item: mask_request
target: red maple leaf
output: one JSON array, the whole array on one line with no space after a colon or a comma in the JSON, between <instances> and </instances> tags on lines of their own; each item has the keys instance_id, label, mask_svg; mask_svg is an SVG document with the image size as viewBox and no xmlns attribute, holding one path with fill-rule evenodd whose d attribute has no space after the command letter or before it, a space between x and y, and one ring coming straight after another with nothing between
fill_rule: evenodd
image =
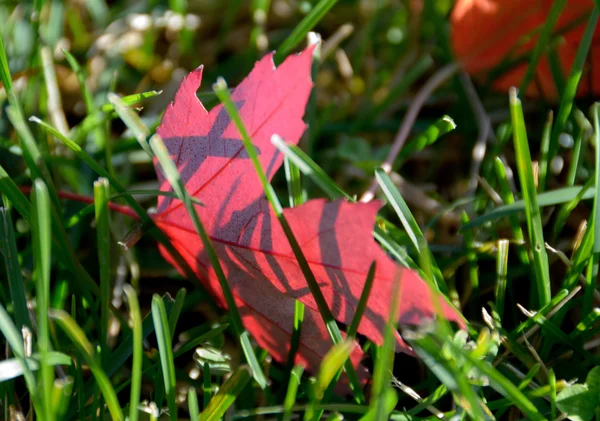
<instances>
[{"instance_id":1,"label":"red maple leaf","mask_svg":"<svg viewBox=\"0 0 600 421\"><path fill-rule=\"evenodd\" d=\"M279 222L269 206L253 166L244 149L239 132L221 104L208 113L195 95L202 78L202 68L197 68L183 80L172 104L168 106L158 130L179 170L189 192L205 205L195 207L211 238L246 327L261 347L266 348L277 361L284 362L289 354L294 314L294 298L307 305L296 362L305 364L309 370L314 371L332 344L307 284ZM349 324L354 316L369 268L373 261L377 262L373 287L358 331L379 345L391 302L393 277L401 270L400 324L418 324L435 316L429 287L414 271L400 267L381 250L371 235L379 203L351 203L341 199L331 202L319 199L294 208L285 209L284 213L306 257L333 314L338 321ZM297 144L306 127L302 119L312 85L310 75L312 47L299 54L290 57L275 69L271 54L259 61L251 72L233 92L232 97L256 148L262 165L270 180L281 165L283 157L271 143L271 137L276 133L289 143ZM155 220L222 307L226 305L223 295L204 248L182 203L167 197L160 197ZM463 325L463 320L455 310L441 300L444 317ZM155 160L161 190L171 190ZM359 362L362 352L358 346L351 359L355 365ZM398 335L398 350L411 350ZM161 248L162 254L174 265L168 254Z\"/></svg>"}]
</instances>

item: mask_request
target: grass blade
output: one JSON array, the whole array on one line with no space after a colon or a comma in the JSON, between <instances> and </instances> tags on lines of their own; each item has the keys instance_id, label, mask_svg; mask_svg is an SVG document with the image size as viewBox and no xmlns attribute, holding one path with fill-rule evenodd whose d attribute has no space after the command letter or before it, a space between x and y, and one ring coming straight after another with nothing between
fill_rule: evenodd
<instances>
[{"instance_id":1,"label":"grass blade","mask_svg":"<svg viewBox=\"0 0 600 421\"><path fill-rule=\"evenodd\" d=\"M317 24L324 16L337 2L337 0L320 0L305 17L299 24L295 26L294 30L278 48L274 57L274 61L276 65L282 62L284 58L288 56L290 52L294 49Z\"/></svg>"},{"instance_id":2,"label":"grass blade","mask_svg":"<svg viewBox=\"0 0 600 421\"><path fill-rule=\"evenodd\" d=\"M548 160L551 161L558 151L559 147L558 138L562 132L573 107L573 104L583 72L583 70L594 35L595 30L600 14L600 10L597 3L591 13L584 33L579 44L564 90L561 95L561 100L556 119L556 123L553 127L548 155Z\"/></svg>"},{"instance_id":3,"label":"grass blade","mask_svg":"<svg viewBox=\"0 0 600 421\"><path fill-rule=\"evenodd\" d=\"M281 421L291 421L292 417L292 412L294 405L296 401L296 397L299 384L300 384L302 375L304 370L304 366L295 366L291 371L289 379L288 386L283 406L284 406L284 413Z\"/></svg>"},{"instance_id":4,"label":"grass blade","mask_svg":"<svg viewBox=\"0 0 600 421\"><path fill-rule=\"evenodd\" d=\"M200 414L197 395L196 391L193 387L189 387L187 398L190 420L198 420Z\"/></svg>"},{"instance_id":5,"label":"grass blade","mask_svg":"<svg viewBox=\"0 0 600 421\"><path fill-rule=\"evenodd\" d=\"M251 378L249 367L239 367L234 373L220 388L218 393L214 396L213 396L208 405L200 415L199 421L217 421L221 419L227 410L233 403Z\"/></svg>"},{"instance_id":6,"label":"grass blade","mask_svg":"<svg viewBox=\"0 0 600 421\"><path fill-rule=\"evenodd\" d=\"M31 324L27 302L26 291L18 258L18 253L14 233L10 211L3 207L0 207L0 250L4 258L5 265L11 300L14 310L16 325L19 329L26 325L31 331Z\"/></svg>"},{"instance_id":7,"label":"grass blade","mask_svg":"<svg viewBox=\"0 0 600 421\"><path fill-rule=\"evenodd\" d=\"M374 277L376 268L376 262L374 261L370 266L356 311L351 323L347 331L347 336L350 338L354 338L367 305L368 300L373 284Z\"/></svg>"},{"instance_id":8,"label":"grass blade","mask_svg":"<svg viewBox=\"0 0 600 421\"><path fill-rule=\"evenodd\" d=\"M102 366L106 367L109 362L108 331L110 311L111 284L110 241L109 212L108 204L109 192L108 179L101 178L94 182L94 192L95 214L98 255L100 290L100 311L101 315L100 338Z\"/></svg>"},{"instance_id":9,"label":"grass blade","mask_svg":"<svg viewBox=\"0 0 600 421\"><path fill-rule=\"evenodd\" d=\"M126 284L123 289L125 295L128 303L133 335L132 349L133 357L131 372L131 385L129 407L130 405L129 421L138 421L138 408L140 400L142 375L143 343L143 335L142 320L138 301L137 294L131 285Z\"/></svg>"},{"instance_id":10,"label":"grass blade","mask_svg":"<svg viewBox=\"0 0 600 421\"><path fill-rule=\"evenodd\" d=\"M32 207L32 242L36 280L36 302L38 337L37 343L40 356L40 368L41 406L44 412L45 419L52 420L54 413L51 406L52 398L52 391L54 380L54 372L53 367L47 363L47 356L51 349L48 319L50 287L51 253L52 238L51 227L50 200L47 188L40 179L35 180L31 203Z\"/></svg>"},{"instance_id":11,"label":"grass blade","mask_svg":"<svg viewBox=\"0 0 600 421\"><path fill-rule=\"evenodd\" d=\"M517 163L517 168L524 199L526 206L525 210L533 260L534 271L537 289L537 294L540 306L547 304L551 298L548 260L545 247L541 217L533 176L531 159L521 104L516 94L516 89L511 89L510 94L510 106Z\"/></svg>"},{"instance_id":12,"label":"grass blade","mask_svg":"<svg viewBox=\"0 0 600 421\"><path fill-rule=\"evenodd\" d=\"M177 410L176 397L177 391L175 387L176 382L174 360L172 350L172 345L171 334L169 330L169 324L163 300L159 295L154 294L152 300L152 314L159 351L165 390L167 397L169 412L169 420L177 420ZM160 405L161 401L156 403Z\"/></svg>"}]
</instances>

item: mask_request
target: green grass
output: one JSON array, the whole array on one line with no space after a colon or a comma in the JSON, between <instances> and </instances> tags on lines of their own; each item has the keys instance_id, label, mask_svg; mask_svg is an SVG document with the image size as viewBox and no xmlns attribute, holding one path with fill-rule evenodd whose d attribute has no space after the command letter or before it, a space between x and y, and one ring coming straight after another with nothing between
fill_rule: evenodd
<instances>
[{"instance_id":1,"label":"green grass","mask_svg":"<svg viewBox=\"0 0 600 421\"><path fill-rule=\"evenodd\" d=\"M491 115L497 143L487 148L479 174L467 174L480 126L458 79L445 81L427 99L389 173L380 168L419 88L452 60L445 28L452 2L424 2L421 17L415 17L409 1L385 2L318 0L295 2L260 0L245 2L150 1L136 4L124 1L1 3L0 7L0 255L0 419L79 420L192 419L196 420L281 419L419 420L424 419L594 419L598 417L600 297L596 284L600 262L600 119L595 97L576 97L577 87L586 78L600 4L581 19L582 39L571 68L562 67L555 49L561 40L552 32L569 2L555 1L530 54L501 64L500 72L527 60L520 93L536 83L535 65L547 58L562 96L555 105L511 92L493 92L474 82L484 110ZM198 95L208 108L222 102L238 130L271 206L286 235L331 337L331 348L315 373L295 363L305 315L303 303L296 302L291 349L285 362L274 361L244 327L228 281L196 209L203 204L190 195L161 140L153 134L182 74L204 63L204 82ZM282 210L319 197L356 201L375 180L382 203L372 235L393 259L415 270L464 314L469 329L460 332L441 319L419 327L400 325L392 304L381 347L356 334L374 289L375 263L370 268L357 309L348 327L337 323ZM315 50L314 88L305 114L310 127L297 147L274 135L272 143L285 157L284 168L270 182L228 92L247 74L256 60L274 48L276 64L305 46L310 32L319 33L329 54ZM161 194L183 202L208 255L229 308L218 308L179 253L152 220L152 208ZM355 338L362 347L371 379L365 386L349 361ZM159 161L174 192L160 193L151 160ZM417 357L393 353L397 328ZM156 244L165 248L185 277L160 256ZM560 146L565 134L574 138L572 147ZM127 206L126 215L110 210L113 205ZM86 196L86 204L69 199ZM467 195L469 184L480 186Z\"/></svg>"}]
</instances>

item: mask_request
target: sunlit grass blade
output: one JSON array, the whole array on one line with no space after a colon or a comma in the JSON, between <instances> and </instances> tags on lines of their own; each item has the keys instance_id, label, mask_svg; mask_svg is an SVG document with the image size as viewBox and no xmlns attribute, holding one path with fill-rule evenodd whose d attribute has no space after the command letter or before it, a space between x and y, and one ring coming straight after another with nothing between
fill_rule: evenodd
<instances>
[{"instance_id":1,"label":"sunlit grass blade","mask_svg":"<svg viewBox=\"0 0 600 421\"><path fill-rule=\"evenodd\" d=\"M262 388L266 387L266 378L263 373L250 342L248 332L245 330L234 299L224 273L210 239L201 221L174 163L170 158L166 147L160 138L156 135L150 139L150 145L154 154L158 159L165 175L174 190L184 204L191 218L195 228L203 243L221 287L228 306L233 329L241 344L247 360L253 371L254 378Z\"/></svg>"},{"instance_id":2,"label":"sunlit grass blade","mask_svg":"<svg viewBox=\"0 0 600 421\"><path fill-rule=\"evenodd\" d=\"M50 318L65 332L77 349L85 362L89 367L96 381L97 386L101 391L109 411L113 419L117 421L123 421L124 417L117 397L111 382L97 360L93 347L87 338L84 332L68 314L62 310L51 309L49 313Z\"/></svg>"},{"instance_id":3,"label":"sunlit grass blade","mask_svg":"<svg viewBox=\"0 0 600 421\"><path fill-rule=\"evenodd\" d=\"M297 166L300 171L313 179L328 196L333 199L344 197L351 199L351 197L347 194L305 153L295 145L288 145L280 136L274 135L272 138L272 142L275 147L285 155L293 164Z\"/></svg>"},{"instance_id":4,"label":"sunlit grass blade","mask_svg":"<svg viewBox=\"0 0 600 421\"><path fill-rule=\"evenodd\" d=\"M3 207L0 207L0 250L3 256L10 293L11 300L15 317L15 323L18 328L25 326L31 329L31 322L27 302L26 291L18 258L18 254L10 211Z\"/></svg>"},{"instance_id":5,"label":"sunlit grass blade","mask_svg":"<svg viewBox=\"0 0 600 421\"><path fill-rule=\"evenodd\" d=\"M140 401L142 378L143 341L142 322L141 314L136 292L130 285L126 284L123 289L129 307L129 311L132 328L132 353L133 355L131 373L131 382L129 406L130 406L129 421L138 421L138 408Z\"/></svg>"},{"instance_id":6,"label":"sunlit grass blade","mask_svg":"<svg viewBox=\"0 0 600 421\"><path fill-rule=\"evenodd\" d=\"M460 231L469 230L495 220L517 214L525 210L527 203L523 200L519 200L511 204L500 206L485 214L472 220L460 228ZM580 193L583 187L581 186L572 186L553 190L542 193L537 196L539 208L543 207L552 206L569 202L577 197ZM587 190L579 199L584 200L593 198L595 194L595 190Z\"/></svg>"},{"instance_id":7,"label":"sunlit grass blade","mask_svg":"<svg viewBox=\"0 0 600 421\"><path fill-rule=\"evenodd\" d=\"M507 283L508 259L509 241L505 239L500 239L497 243L496 275L497 275L495 294L495 308L501 320L503 317L504 311L505 295Z\"/></svg>"},{"instance_id":8,"label":"sunlit grass blade","mask_svg":"<svg viewBox=\"0 0 600 421\"><path fill-rule=\"evenodd\" d=\"M142 122L139 116L119 98L119 96L113 93L109 93L108 96L109 101L113 104L115 110L121 119L133 134L143 150L148 153L149 156L153 156L152 150L148 144L147 139L150 134L148 127L144 124Z\"/></svg>"},{"instance_id":9,"label":"sunlit grass blade","mask_svg":"<svg viewBox=\"0 0 600 421\"><path fill-rule=\"evenodd\" d=\"M547 304L551 298L548 260L545 245L541 217L533 175L531 158L521 103L517 96L516 90L512 88L509 94L514 143L516 153L517 169L525 204L526 217L533 261L533 270L535 277L535 294L538 298L540 307Z\"/></svg>"},{"instance_id":10,"label":"sunlit grass blade","mask_svg":"<svg viewBox=\"0 0 600 421\"><path fill-rule=\"evenodd\" d=\"M390 204L393 208L398 216L405 230L418 253L423 253L427 251L421 250L419 243L424 239L423 234L406 203L402 197L388 174L381 168L376 168L375 173L376 177L382 190L386 196Z\"/></svg>"},{"instance_id":11,"label":"sunlit grass blade","mask_svg":"<svg viewBox=\"0 0 600 421\"><path fill-rule=\"evenodd\" d=\"M53 403L55 418L59 420L64 420L67 412L72 395L73 390L74 380L72 376L68 376L64 379L58 378L60 379L55 380L53 391Z\"/></svg>"},{"instance_id":12,"label":"sunlit grass blade","mask_svg":"<svg viewBox=\"0 0 600 421\"><path fill-rule=\"evenodd\" d=\"M265 173L258 158L257 152L244 125L236 107L232 101L226 83L222 78L212 88L235 124L241 135L244 146L255 168L257 175L272 209L277 217L292 249L295 257L306 280L317 306L334 344L338 344L343 340L338 326L329 308L318 283L283 213L283 209L276 194ZM356 398L360 402L365 400L355 371L350 361L346 361L345 369Z\"/></svg>"},{"instance_id":13,"label":"sunlit grass blade","mask_svg":"<svg viewBox=\"0 0 600 421\"><path fill-rule=\"evenodd\" d=\"M305 420L318 420L322 418L323 412L316 409L316 405L328 397L330 391L337 381L340 375L343 366L348 359L356 345L354 341L346 339L345 341L336 344L332 346L323 358L316 379L311 379L311 384L310 403L304 417Z\"/></svg>"},{"instance_id":14,"label":"sunlit grass blade","mask_svg":"<svg viewBox=\"0 0 600 421\"><path fill-rule=\"evenodd\" d=\"M31 204L32 208L32 242L36 280L36 306L38 337L37 345L40 356L40 371L41 403L46 419L52 420L54 416L51 405L51 398L54 379L54 371L52 366L47 363L47 355L51 350L49 326L47 317L49 309L52 234L51 229L50 198L45 184L39 179L34 181L34 187Z\"/></svg>"},{"instance_id":15,"label":"sunlit grass blade","mask_svg":"<svg viewBox=\"0 0 600 421\"><path fill-rule=\"evenodd\" d=\"M242 391L251 378L250 370L247 366L242 366L236 370L233 374L220 388L218 393L214 396L213 396L208 405L202 412L198 421L217 421L221 419L227 410L235 401L240 392Z\"/></svg>"},{"instance_id":16,"label":"sunlit grass blade","mask_svg":"<svg viewBox=\"0 0 600 421\"><path fill-rule=\"evenodd\" d=\"M108 331L110 311L111 287L110 237L109 216L108 199L110 194L108 180L105 178L101 178L94 182L94 197L95 209L96 235L98 255L100 290L100 313L101 317L100 336L102 366L107 367L109 360L108 335Z\"/></svg>"},{"instance_id":17,"label":"sunlit grass blade","mask_svg":"<svg viewBox=\"0 0 600 421\"><path fill-rule=\"evenodd\" d=\"M560 105L556 117L556 122L553 128L550 142L550 146L548 154L548 160L551 161L558 151L559 147L558 138L562 132L573 107L573 104L581 78L583 74L583 70L594 35L600 12L599 6L596 4L590 14L586 28L580 42L563 92L562 92Z\"/></svg>"},{"instance_id":18,"label":"sunlit grass blade","mask_svg":"<svg viewBox=\"0 0 600 421\"><path fill-rule=\"evenodd\" d=\"M139 93L126 96L119 98L121 103L129 107L130 107L139 103L146 99L149 99L159 95L163 92L161 91L146 91L148 92ZM115 110L115 105L111 102L101 105L100 109L102 112L109 113Z\"/></svg>"},{"instance_id":19,"label":"sunlit grass blade","mask_svg":"<svg viewBox=\"0 0 600 421\"><path fill-rule=\"evenodd\" d=\"M291 371L290 375L286 394L283 406L284 406L284 412L283 416L282 421L291 421L292 417L292 410L294 405L296 401L296 397L299 384L300 384L304 368L303 366L295 366Z\"/></svg>"},{"instance_id":20,"label":"sunlit grass blade","mask_svg":"<svg viewBox=\"0 0 600 421\"><path fill-rule=\"evenodd\" d=\"M163 300L159 295L155 294L152 298L152 314L159 351L164 385L167 398L169 413L169 420L177 420L177 408L176 399L177 391L175 387L176 380L175 373L174 360L172 350L172 343L171 334L169 330L169 324Z\"/></svg>"},{"instance_id":21,"label":"sunlit grass blade","mask_svg":"<svg viewBox=\"0 0 600 421\"><path fill-rule=\"evenodd\" d=\"M318 23L324 16L337 2L337 0L320 0L304 18L300 23L296 25L292 32L286 39L277 49L274 59L275 64L281 63L289 54L305 37Z\"/></svg>"},{"instance_id":22,"label":"sunlit grass blade","mask_svg":"<svg viewBox=\"0 0 600 421\"><path fill-rule=\"evenodd\" d=\"M406 232L409 236L419 256L428 255L429 269L433 276L429 279L433 281L438 289L444 292L449 291L439 268L433 257L421 230L404 200L388 174L381 168L376 168L375 175L377 180L386 197L398 216ZM427 271L422 267L425 272Z\"/></svg>"},{"instance_id":23,"label":"sunlit grass blade","mask_svg":"<svg viewBox=\"0 0 600 421\"><path fill-rule=\"evenodd\" d=\"M315 392L317 400L320 401L324 396L327 389L333 380L337 377L337 373L340 371L352 352L356 345L353 341L346 340L333 346L323 358L318 372Z\"/></svg>"}]
</instances>

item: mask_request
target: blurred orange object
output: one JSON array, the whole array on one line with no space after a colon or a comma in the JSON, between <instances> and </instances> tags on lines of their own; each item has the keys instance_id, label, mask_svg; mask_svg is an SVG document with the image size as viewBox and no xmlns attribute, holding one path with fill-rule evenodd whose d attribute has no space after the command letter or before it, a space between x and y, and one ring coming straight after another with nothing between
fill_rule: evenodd
<instances>
[{"instance_id":1,"label":"blurred orange object","mask_svg":"<svg viewBox=\"0 0 600 421\"><path fill-rule=\"evenodd\" d=\"M505 60L513 60L531 53L535 47L542 27L553 4L553 0L457 0L451 16L452 34L452 44L457 60L462 62L465 70L470 74L480 79ZM565 77L569 75L579 44L585 30L588 18L593 8L593 0L568 0L554 29L554 34L560 34L562 38L555 48ZM578 94L584 95L589 93L600 94L600 24L595 32L584 73L581 79ZM527 91L528 96L537 97L542 96L555 102L559 97L547 58L543 56L537 68L534 80L530 84ZM503 74L491 85L497 90L506 91L512 86L519 86L527 70L528 61L524 61Z\"/></svg>"}]
</instances>

